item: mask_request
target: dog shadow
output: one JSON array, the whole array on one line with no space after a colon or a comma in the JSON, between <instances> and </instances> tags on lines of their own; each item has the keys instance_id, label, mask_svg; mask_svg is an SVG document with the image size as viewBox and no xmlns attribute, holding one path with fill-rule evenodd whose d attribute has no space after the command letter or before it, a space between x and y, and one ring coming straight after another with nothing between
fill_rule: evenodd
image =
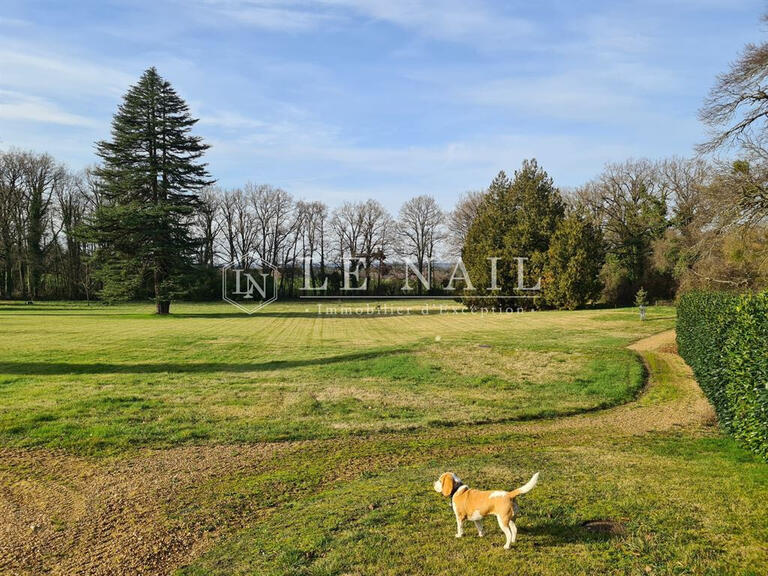
<instances>
[{"instance_id":1,"label":"dog shadow","mask_svg":"<svg viewBox=\"0 0 768 576\"><path fill-rule=\"evenodd\" d=\"M536 545L545 547L576 543L597 543L606 542L625 536L626 530L620 522L603 524L596 527L590 523L576 524L568 524L552 520L544 520L521 527L521 534L527 534L536 538Z\"/></svg>"}]
</instances>

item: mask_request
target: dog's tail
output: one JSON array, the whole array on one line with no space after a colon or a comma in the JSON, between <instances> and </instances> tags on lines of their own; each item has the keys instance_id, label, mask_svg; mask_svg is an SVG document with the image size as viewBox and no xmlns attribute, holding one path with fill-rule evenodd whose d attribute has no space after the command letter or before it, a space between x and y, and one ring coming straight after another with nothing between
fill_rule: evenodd
<instances>
[{"instance_id":1,"label":"dog's tail","mask_svg":"<svg viewBox=\"0 0 768 576\"><path fill-rule=\"evenodd\" d=\"M514 498L522 494L525 494L531 491L536 485L539 477L539 473L537 471L532 477L526 484L515 490L509 493L509 498Z\"/></svg>"}]
</instances>

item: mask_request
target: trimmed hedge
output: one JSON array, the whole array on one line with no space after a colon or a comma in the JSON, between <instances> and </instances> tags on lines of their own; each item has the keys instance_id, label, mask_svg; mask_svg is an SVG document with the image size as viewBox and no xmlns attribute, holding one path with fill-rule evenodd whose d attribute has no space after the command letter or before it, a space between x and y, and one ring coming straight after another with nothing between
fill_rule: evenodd
<instances>
[{"instance_id":1,"label":"trimmed hedge","mask_svg":"<svg viewBox=\"0 0 768 576\"><path fill-rule=\"evenodd\" d=\"M679 353L692 368L697 381L714 406L721 426L741 443L764 458L768 460L768 292L738 295L714 292L694 292L683 295L678 304L677 339Z\"/></svg>"}]
</instances>

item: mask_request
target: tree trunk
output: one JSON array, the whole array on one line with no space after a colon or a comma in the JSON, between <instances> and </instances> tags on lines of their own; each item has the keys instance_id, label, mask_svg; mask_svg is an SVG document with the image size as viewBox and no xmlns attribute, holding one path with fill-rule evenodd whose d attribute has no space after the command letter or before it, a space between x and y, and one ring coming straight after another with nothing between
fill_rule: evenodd
<instances>
[{"instance_id":1,"label":"tree trunk","mask_svg":"<svg viewBox=\"0 0 768 576\"><path fill-rule=\"evenodd\" d=\"M8 242L4 258L5 262L4 287L4 298L9 299L13 297L14 288L13 281L14 266L13 257L10 248L10 242Z\"/></svg>"},{"instance_id":2,"label":"tree trunk","mask_svg":"<svg viewBox=\"0 0 768 576\"><path fill-rule=\"evenodd\" d=\"M159 270L156 269L154 272L154 289L156 305L156 313L160 315L165 315L169 314L170 300L165 300L161 299L160 292L161 285L162 281L162 276Z\"/></svg>"}]
</instances>

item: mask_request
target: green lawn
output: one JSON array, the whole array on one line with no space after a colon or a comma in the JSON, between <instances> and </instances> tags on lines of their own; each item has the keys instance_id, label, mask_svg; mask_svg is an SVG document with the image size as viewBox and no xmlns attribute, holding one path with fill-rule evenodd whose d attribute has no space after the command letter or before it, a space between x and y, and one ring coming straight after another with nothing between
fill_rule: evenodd
<instances>
[{"instance_id":1,"label":"green lawn","mask_svg":"<svg viewBox=\"0 0 768 576\"><path fill-rule=\"evenodd\" d=\"M422 314L423 304L411 304L410 315L320 315L313 304L276 304L251 317L223 304L176 305L172 318L151 316L151 306L90 307L55 304L0 305L0 439L5 445L58 447L95 454L141 446L168 446L184 442L251 442L328 437L352 433L525 419L566 414L612 405L630 400L642 384L642 364L624 346L635 337L672 326L674 312L670 308L653 311L651 321L641 325L632 312L492 314Z\"/></svg>"},{"instance_id":2,"label":"green lawn","mask_svg":"<svg viewBox=\"0 0 768 576\"><path fill-rule=\"evenodd\" d=\"M0 569L22 574L133 573L308 575L557 574L766 574L768 568L768 467L721 435L709 408L673 348L674 308L652 308L642 324L633 310L509 314L421 313L425 305L448 306L445 302L412 302L407 314L363 314L317 315L316 304L276 303L249 318L223 304L178 304L171 318L151 316L151 305L101 306L0 304L0 514L8 513L12 528L0 535ZM452 511L430 486L439 473L451 469L473 487L512 490L540 470L540 485L521 500L518 541L510 552L502 549L503 537L494 520L486 523L486 538L478 538L468 524L465 538L457 541ZM610 534L589 529L586 522L608 520L616 527ZM650 387L640 393L646 374L650 370ZM26 513L37 519L33 533Z\"/></svg>"}]
</instances>

